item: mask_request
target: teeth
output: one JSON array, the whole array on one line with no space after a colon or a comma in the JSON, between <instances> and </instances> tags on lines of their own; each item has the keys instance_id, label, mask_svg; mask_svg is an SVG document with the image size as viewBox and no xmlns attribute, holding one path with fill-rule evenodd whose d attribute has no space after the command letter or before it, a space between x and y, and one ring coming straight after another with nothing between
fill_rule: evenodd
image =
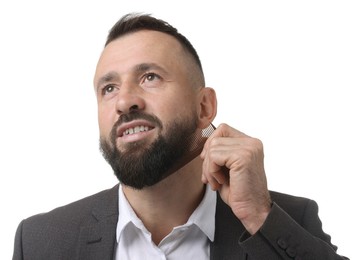
<instances>
[{"instance_id":1,"label":"teeth","mask_svg":"<svg viewBox=\"0 0 361 260\"><path fill-rule=\"evenodd\" d=\"M149 127L147 126L135 126L137 127L126 129L123 133L123 135L135 134L136 133L147 131L149 130Z\"/></svg>"}]
</instances>

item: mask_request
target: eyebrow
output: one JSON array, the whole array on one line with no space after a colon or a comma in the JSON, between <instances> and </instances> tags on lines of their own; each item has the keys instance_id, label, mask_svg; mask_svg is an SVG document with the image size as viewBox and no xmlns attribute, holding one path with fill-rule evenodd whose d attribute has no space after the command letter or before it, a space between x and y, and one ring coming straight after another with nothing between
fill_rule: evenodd
<instances>
[{"instance_id":1,"label":"eyebrow","mask_svg":"<svg viewBox=\"0 0 361 260\"><path fill-rule=\"evenodd\" d=\"M97 83L96 87L98 88L102 85L106 83L114 81L118 81L120 78L118 73L114 71L110 71L112 72L109 72L100 78Z\"/></svg>"},{"instance_id":2,"label":"eyebrow","mask_svg":"<svg viewBox=\"0 0 361 260\"><path fill-rule=\"evenodd\" d=\"M168 74L168 72L163 68L157 64L155 63L142 63L140 64L139 64L134 67L134 71L139 73L154 69L162 71L163 73Z\"/></svg>"}]
</instances>

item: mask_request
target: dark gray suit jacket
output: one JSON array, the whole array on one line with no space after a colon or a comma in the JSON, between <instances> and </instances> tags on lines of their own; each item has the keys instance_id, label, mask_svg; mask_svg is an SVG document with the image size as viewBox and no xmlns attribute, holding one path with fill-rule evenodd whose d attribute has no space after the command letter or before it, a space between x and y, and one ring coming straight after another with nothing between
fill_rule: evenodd
<instances>
[{"instance_id":1,"label":"dark gray suit jacket","mask_svg":"<svg viewBox=\"0 0 361 260\"><path fill-rule=\"evenodd\" d=\"M276 259L304 259L308 260L347 259L337 255L328 235L323 232L321 223L318 216L318 206L313 200L272 192L270 193L274 202L270 214L262 228L255 235L250 236L240 222L233 214L229 207L218 196L216 211L216 225L215 238L210 247L211 259L271 260ZM75 259L94 260L105 260L114 258L116 239L116 228L118 217L118 194L119 184L112 188L44 214L37 215L22 221L19 226L16 233L13 260L71 260Z\"/></svg>"}]
</instances>

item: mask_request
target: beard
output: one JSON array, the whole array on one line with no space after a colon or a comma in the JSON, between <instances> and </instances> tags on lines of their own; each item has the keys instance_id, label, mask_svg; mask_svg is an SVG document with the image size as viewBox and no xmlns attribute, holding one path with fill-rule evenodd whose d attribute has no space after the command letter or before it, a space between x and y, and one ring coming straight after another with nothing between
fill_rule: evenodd
<instances>
[{"instance_id":1,"label":"beard","mask_svg":"<svg viewBox=\"0 0 361 260\"><path fill-rule=\"evenodd\" d=\"M157 117L137 111L124 115L122 115L113 127L108 141L103 137L100 138L100 149L105 159L110 165L119 181L124 185L138 189L142 189L156 184L173 173L172 169L189 151L192 144L188 141L195 132L197 128L197 115L193 112L191 117L182 120L178 119L167 125L165 133L159 135L155 141L149 145L145 145L145 141L139 141L128 143L122 151L118 148L116 143L117 137L116 131L119 125L124 122L128 122L137 119L143 119L147 120L159 128L161 134L164 128L161 122Z\"/></svg>"}]
</instances>

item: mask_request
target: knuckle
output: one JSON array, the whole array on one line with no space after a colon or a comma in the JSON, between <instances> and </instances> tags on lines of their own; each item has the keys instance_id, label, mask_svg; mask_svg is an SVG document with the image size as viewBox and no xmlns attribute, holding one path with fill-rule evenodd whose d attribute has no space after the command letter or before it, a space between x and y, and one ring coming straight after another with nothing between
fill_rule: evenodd
<instances>
[{"instance_id":1,"label":"knuckle","mask_svg":"<svg viewBox=\"0 0 361 260\"><path fill-rule=\"evenodd\" d=\"M221 123L217 128L221 130L225 130L223 129L230 127L225 123Z\"/></svg>"}]
</instances>

